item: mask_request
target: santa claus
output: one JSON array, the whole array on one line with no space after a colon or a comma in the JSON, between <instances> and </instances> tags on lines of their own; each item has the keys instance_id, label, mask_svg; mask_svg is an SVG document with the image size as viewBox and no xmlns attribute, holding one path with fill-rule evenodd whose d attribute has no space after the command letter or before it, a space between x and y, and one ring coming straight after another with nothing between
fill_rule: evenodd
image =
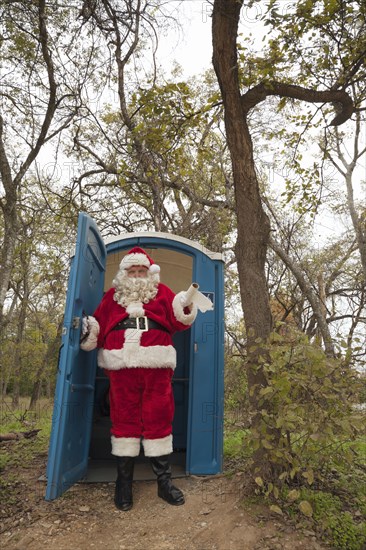
<instances>
[{"instance_id":1,"label":"santa claus","mask_svg":"<svg viewBox=\"0 0 366 550\"><path fill-rule=\"evenodd\" d=\"M187 297L184 291L174 294L170 288L160 282L160 269L143 249L135 247L122 259L111 289L107 291L93 315L84 319L82 337L80 347L87 352L98 347L98 365L104 369L110 381L109 399L110 403L112 454L117 457L117 476L115 494L115 503L118 508L125 511L132 508L132 483L135 457L139 455L142 441L145 456L149 457L158 482L158 496L174 506L184 504L184 494L172 484L169 456L172 452L172 424L174 412L174 401L171 380L176 364L176 352L171 338L175 332L188 329L196 317L197 309L194 304L187 304Z\"/></svg>"}]
</instances>

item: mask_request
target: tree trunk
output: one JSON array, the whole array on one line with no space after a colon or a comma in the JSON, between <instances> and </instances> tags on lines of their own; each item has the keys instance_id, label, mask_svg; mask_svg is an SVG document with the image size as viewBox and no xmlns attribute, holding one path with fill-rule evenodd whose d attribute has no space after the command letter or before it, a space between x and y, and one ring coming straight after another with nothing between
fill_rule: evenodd
<instances>
[{"instance_id":1,"label":"tree trunk","mask_svg":"<svg viewBox=\"0 0 366 550\"><path fill-rule=\"evenodd\" d=\"M235 249L238 267L241 297L245 318L245 322L250 343L259 337L266 339L272 328L272 320L269 303L269 297L264 268L270 229L269 220L263 209L254 163L252 142L245 115L242 110L237 61L236 45L237 31L241 5L237 0L216 0L214 4L213 19L213 63L220 87L225 111L225 125L228 144L231 156L236 203L236 212L238 231L237 240Z\"/></svg>"},{"instance_id":2,"label":"tree trunk","mask_svg":"<svg viewBox=\"0 0 366 550\"><path fill-rule=\"evenodd\" d=\"M62 327L63 323L62 320L58 326L57 334L54 339L49 342L42 364L38 368L33 386L31 398L29 406L29 410L35 410L38 401L40 397L42 384L44 373L51 362L52 358L56 356L61 337L62 331ZM49 397L50 391L48 391L47 397ZM49 380L49 376L47 382L47 384Z\"/></svg>"},{"instance_id":3,"label":"tree trunk","mask_svg":"<svg viewBox=\"0 0 366 550\"><path fill-rule=\"evenodd\" d=\"M51 394L50 376L44 376L48 366L52 363L52 359L58 356L60 341L61 341L63 322L63 316L58 323L56 335L53 339L49 341L43 360L37 371L35 381L33 385L32 393L29 405L29 411L35 410L38 401L41 395L42 383L46 377L46 397L49 398Z\"/></svg>"},{"instance_id":4,"label":"tree trunk","mask_svg":"<svg viewBox=\"0 0 366 550\"><path fill-rule=\"evenodd\" d=\"M247 360L248 382L250 401L253 412L253 429L260 422L259 409L269 405L259 405L259 392L266 384L260 356L263 352L258 345L258 337L265 342L272 329L272 319L269 302L269 297L264 268L270 229L269 220L263 209L254 163L252 142L242 105L238 71L236 42L241 3L236 0L215 0L213 11L213 63L221 91L225 113L225 121L226 135L231 157L236 204L237 230L237 240L235 248L238 269L241 299L247 335ZM265 457L267 451L261 447L254 458L256 470L265 475L265 470L271 468Z\"/></svg>"},{"instance_id":5,"label":"tree trunk","mask_svg":"<svg viewBox=\"0 0 366 550\"><path fill-rule=\"evenodd\" d=\"M36 375L36 379L33 385L31 397L29 406L29 410L35 410L36 406L37 403L40 397L41 392L42 380L42 376L46 366L46 362L44 361L40 367L38 369Z\"/></svg>"},{"instance_id":6,"label":"tree trunk","mask_svg":"<svg viewBox=\"0 0 366 550\"><path fill-rule=\"evenodd\" d=\"M15 408L19 407L20 389L20 383L22 368L22 348L26 323L28 304L29 291L27 282L25 280L24 287L24 293L22 302L18 321L17 334L15 345L14 355L13 378L13 384L12 407Z\"/></svg>"},{"instance_id":7,"label":"tree trunk","mask_svg":"<svg viewBox=\"0 0 366 550\"><path fill-rule=\"evenodd\" d=\"M1 253L0 276L0 333L1 335L6 323L4 315L4 305L11 275L13 267L13 260L17 236L17 214L16 210L17 198L17 189L13 181L10 165L6 154L3 135L4 133L4 123L0 114L0 172L1 178L5 191L5 199L0 201L4 219L4 234Z\"/></svg>"},{"instance_id":8,"label":"tree trunk","mask_svg":"<svg viewBox=\"0 0 366 550\"><path fill-rule=\"evenodd\" d=\"M353 191L352 176L354 166L348 166L345 177L347 190L347 203L355 233L358 247L360 255L362 268L365 281L366 281L366 222L362 218L358 216L355 208Z\"/></svg>"},{"instance_id":9,"label":"tree trunk","mask_svg":"<svg viewBox=\"0 0 366 550\"><path fill-rule=\"evenodd\" d=\"M8 378L6 379L2 378L0 382L1 387L1 391L0 395L1 399L4 399L6 397L7 391L8 382Z\"/></svg>"}]
</instances>

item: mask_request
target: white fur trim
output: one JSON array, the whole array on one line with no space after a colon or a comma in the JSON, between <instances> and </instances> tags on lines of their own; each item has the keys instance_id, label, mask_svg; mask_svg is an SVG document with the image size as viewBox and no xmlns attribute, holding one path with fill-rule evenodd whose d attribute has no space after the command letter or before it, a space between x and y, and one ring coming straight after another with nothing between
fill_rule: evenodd
<instances>
[{"instance_id":1,"label":"white fur trim","mask_svg":"<svg viewBox=\"0 0 366 550\"><path fill-rule=\"evenodd\" d=\"M130 328L132 329L126 329L125 331L124 338L125 336L124 349L125 349L130 353L137 353L139 348L140 348L140 344L142 335L142 331L139 329Z\"/></svg>"},{"instance_id":2,"label":"white fur trim","mask_svg":"<svg viewBox=\"0 0 366 550\"><path fill-rule=\"evenodd\" d=\"M80 348L85 351L90 351L94 350L97 346L98 337L100 328L98 321L92 316L88 316L87 320L87 324L89 332L88 337L80 344Z\"/></svg>"},{"instance_id":3,"label":"white fur trim","mask_svg":"<svg viewBox=\"0 0 366 550\"><path fill-rule=\"evenodd\" d=\"M182 303L181 298L185 298L185 292L181 290L174 298L172 304L174 314L177 320L186 325L192 324L196 317L197 313L197 306L193 303L192 308L189 314L184 314L184 307Z\"/></svg>"},{"instance_id":4,"label":"white fur trim","mask_svg":"<svg viewBox=\"0 0 366 550\"><path fill-rule=\"evenodd\" d=\"M132 368L136 367L147 368L171 368L174 370L176 366L176 351L173 345L165 346L153 346L145 347L139 346L139 342L136 346L132 343L126 346L126 342L122 349L111 349L113 350L100 349L98 353L98 365L102 368L110 370L118 370L122 368ZM136 332L141 332L134 329L127 329Z\"/></svg>"},{"instance_id":5,"label":"white fur trim","mask_svg":"<svg viewBox=\"0 0 366 550\"><path fill-rule=\"evenodd\" d=\"M134 318L145 315L145 313L142 302L132 302L126 307L126 311L129 315L129 316Z\"/></svg>"},{"instance_id":6,"label":"white fur trim","mask_svg":"<svg viewBox=\"0 0 366 550\"><path fill-rule=\"evenodd\" d=\"M131 457L135 457L139 455L140 451L140 438L124 437L116 437L112 435L111 438L112 449L111 453L116 456L125 457L123 456Z\"/></svg>"},{"instance_id":7,"label":"white fur trim","mask_svg":"<svg viewBox=\"0 0 366 550\"><path fill-rule=\"evenodd\" d=\"M140 253L134 253L130 254L127 254L122 260L120 264L120 269L128 269L133 266L145 266L149 268L151 264L146 254Z\"/></svg>"},{"instance_id":8,"label":"white fur trim","mask_svg":"<svg viewBox=\"0 0 366 550\"><path fill-rule=\"evenodd\" d=\"M161 273L160 272L160 266L154 263L155 264L152 264L149 268L150 273L155 274Z\"/></svg>"},{"instance_id":9,"label":"white fur trim","mask_svg":"<svg viewBox=\"0 0 366 550\"><path fill-rule=\"evenodd\" d=\"M144 449L144 453L146 457L156 457L165 455L169 454L173 452L173 439L171 434L165 437L158 439L143 439L142 442Z\"/></svg>"}]
</instances>

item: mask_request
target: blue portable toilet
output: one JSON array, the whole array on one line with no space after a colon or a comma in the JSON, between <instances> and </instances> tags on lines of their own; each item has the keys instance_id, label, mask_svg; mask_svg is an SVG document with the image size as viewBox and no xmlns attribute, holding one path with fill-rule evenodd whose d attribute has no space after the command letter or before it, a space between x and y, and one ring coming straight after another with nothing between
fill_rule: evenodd
<instances>
[{"instance_id":1,"label":"blue portable toilet","mask_svg":"<svg viewBox=\"0 0 366 550\"><path fill-rule=\"evenodd\" d=\"M109 289L123 257L133 246L141 246L161 268L161 281L177 292L187 289L193 281L198 283L202 293L209 297L214 304L214 309L203 314L199 312L192 328L174 335L174 342L177 352L177 365L173 379L175 402L175 414L173 426L173 473L204 475L222 472L223 432L224 311L223 262L221 254L211 252L196 242L170 234L149 232L129 233L103 240L94 221L82 212L79 216L77 241L70 272L60 353L48 460L46 500L54 500L76 482L83 479L106 481L115 479L115 461L110 452L110 423L108 405L108 379L97 365L97 353L79 350L82 313L93 314L105 291ZM107 475L108 465L111 477ZM145 461L141 455L141 465Z\"/></svg>"}]
</instances>

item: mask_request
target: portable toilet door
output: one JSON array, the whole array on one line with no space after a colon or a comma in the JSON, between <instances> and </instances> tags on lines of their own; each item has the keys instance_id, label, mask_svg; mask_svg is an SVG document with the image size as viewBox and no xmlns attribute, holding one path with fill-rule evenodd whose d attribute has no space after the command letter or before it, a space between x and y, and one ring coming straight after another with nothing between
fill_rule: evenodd
<instances>
[{"instance_id":1,"label":"portable toilet door","mask_svg":"<svg viewBox=\"0 0 366 550\"><path fill-rule=\"evenodd\" d=\"M93 220L84 214L79 214L78 231L75 252L71 264L65 310L62 340L60 349L50 442L46 475L47 479L46 500L55 499L76 482L85 476L87 469L94 404L95 376L96 372L96 351L85 354L79 348L79 344L83 311L94 311L98 304L103 293L104 277L106 258L106 249L97 227Z\"/></svg>"},{"instance_id":2,"label":"portable toilet door","mask_svg":"<svg viewBox=\"0 0 366 550\"><path fill-rule=\"evenodd\" d=\"M110 421L108 415L108 382L102 370L97 367L96 353L79 351L80 321L83 311L91 315L109 287L123 257L133 246L141 246L161 268L161 280L176 292L187 289L193 280L198 283L201 291L213 301L214 309L203 314L199 312L195 322L189 330L174 335L174 342L177 352L177 367L172 380L176 407L173 428L173 445L175 453L184 459L183 469L185 473L203 475L219 473L222 469L223 416L224 310L223 261L220 254L212 253L197 243L184 238L164 233L143 232L126 234L103 241L93 220L85 214L80 213L76 251L71 267L65 314L64 332L60 354L47 474L48 481L46 495L47 501L57 498L73 483L88 476L91 465L109 459L114 472L114 461L110 451Z\"/></svg>"}]
</instances>

